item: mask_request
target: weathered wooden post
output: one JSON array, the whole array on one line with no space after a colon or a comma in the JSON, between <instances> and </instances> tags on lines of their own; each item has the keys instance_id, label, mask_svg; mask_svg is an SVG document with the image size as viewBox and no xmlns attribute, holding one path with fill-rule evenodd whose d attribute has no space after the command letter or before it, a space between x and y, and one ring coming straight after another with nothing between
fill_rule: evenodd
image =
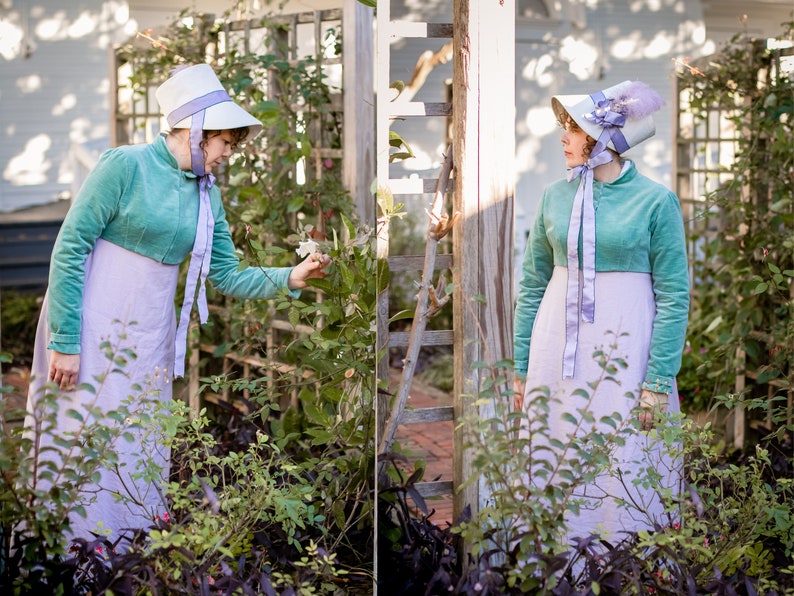
<instances>
[{"instance_id":1,"label":"weathered wooden post","mask_svg":"<svg viewBox=\"0 0 794 596\"><path fill-rule=\"evenodd\" d=\"M481 372L471 364L482 361L493 363L512 356L513 231L515 104L515 0L454 0L453 71L453 151L455 171L454 208L463 216L454 229L453 256L455 359L455 419L469 415L481 381ZM462 432L455 432L454 481L456 487L474 473L470 454L464 448ZM454 512L456 518L466 505L471 505L473 513L487 496L476 484L455 495Z\"/></svg>"},{"instance_id":2,"label":"weathered wooden post","mask_svg":"<svg viewBox=\"0 0 794 596\"><path fill-rule=\"evenodd\" d=\"M343 11L343 71L344 105L343 172L345 184L354 199L357 211L362 221L374 226L375 220L375 206L371 187L375 174L375 101L373 63L374 59L373 20L373 10L357 0L345 0Z\"/></svg>"}]
</instances>

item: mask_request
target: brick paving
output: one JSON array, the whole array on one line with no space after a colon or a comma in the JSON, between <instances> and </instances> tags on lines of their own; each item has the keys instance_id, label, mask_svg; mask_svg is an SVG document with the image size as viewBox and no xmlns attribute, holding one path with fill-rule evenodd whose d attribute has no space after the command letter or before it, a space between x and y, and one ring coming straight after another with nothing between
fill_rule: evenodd
<instances>
[{"instance_id":1,"label":"brick paving","mask_svg":"<svg viewBox=\"0 0 794 596\"><path fill-rule=\"evenodd\" d=\"M21 410L26 407L29 370L5 365L0 371L0 385L7 388L8 390L0 394L0 398L6 403L6 408L3 419L0 422L2 426L3 432L8 432L13 428L21 425L23 421L21 417L9 417L8 413L17 409Z\"/></svg>"},{"instance_id":2,"label":"brick paving","mask_svg":"<svg viewBox=\"0 0 794 596\"><path fill-rule=\"evenodd\" d=\"M409 458L409 469L414 470L413 463L421 459L425 464L424 481L451 481L453 473L452 461L453 445L453 421L442 422L421 423L399 426L395 435L395 439ZM408 407L416 408L452 405L452 397L447 394L414 378L409 395ZM440 497L427 498L426 503L429 511L436 510L428 518L440 527L446 527L453 522L453 506L451 494ZM393 386L399 378L399 371L392 371Z\"/></svg>"}]
</instances>

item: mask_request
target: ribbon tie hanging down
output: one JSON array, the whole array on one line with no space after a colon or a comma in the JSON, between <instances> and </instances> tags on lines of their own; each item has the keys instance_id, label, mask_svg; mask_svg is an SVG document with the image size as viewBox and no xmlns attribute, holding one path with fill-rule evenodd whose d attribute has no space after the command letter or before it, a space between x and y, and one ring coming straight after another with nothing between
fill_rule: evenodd
<instances>
[{"instance_id":1,"label":"ribbon tie hanging down","mask_svg":"<svg viewBox=\"0 0 794 596\"><path fill-rule=\"evenodd\" d=\"M187 335L192 308L198 283L198 306L200 322L205 323L208 317L208 309L206 295L206 280L209 270L212 249L214 218L211 207L209 192L215 181L215 176L205 173L204 154L201 148L205 111L208 107L231 100L225 90L216 90L184 104L170 113L167 118L169 125L173 126L184 119L192 116L189 137L192 171L197 177L199 189L199 209L196 233L186 280L184 297L175 339L174 377L184 376Z\"/></svg>"},{"instance_id":2,"label":"ribbon tie hanging down","mask_svg":"<svg viewBox=\"0 0 794 596\"><path fill-rule=\"evenodd\" d=\"M211 173L199 178L200 197L198 220L195 238L185 284L185 291L175 341L174 377L184 376L187 336L192 308L198 284L198 298L197 302L200 322L205 323L208 317L208 310L206 294L206 280L209 270L212 249L214 220L210 202L209 189L213 186L215 179Z\"/></svg>"},{"instance_id":3,"label":"ribbon tie hanging down","mask_svg":"<svg viewBox=\"0 0 794 596\"><path fill-rule=\"evenodd\" d=\"M571 181L580 178L572 209L567 238L567 265L568 271L566 295L566 339L563 357L563 378L573 378L574 374L580 315L583 322L594 323L595 303L595 252L596 248L595 209L593 194L594 169L613 160L612 154L605 150L611 139L619 154L626 151L629 147L620 129L625 123L625 116L610 109L611 104L601 91L590 96L595 106L591 113L584 115L585 119L601 126L603 130L585 163L569 170L567 178ZM578 243L580 231L582 235L582 273L581 308L579 302L580 295L579 278L579 256Z\"/></svg>"}]
</instances>

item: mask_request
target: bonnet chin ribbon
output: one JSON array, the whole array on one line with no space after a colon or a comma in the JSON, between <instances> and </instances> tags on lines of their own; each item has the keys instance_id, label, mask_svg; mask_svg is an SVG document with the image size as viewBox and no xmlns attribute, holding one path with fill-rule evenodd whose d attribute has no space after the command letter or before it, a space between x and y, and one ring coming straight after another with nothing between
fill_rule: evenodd
<instances>
[{"instance_id":1,"label":"bonnet chin ribbon","mask_svg":"<svg viewBox=\"0 0 794 596\"><path fill-rule=\"evenodd\" d=\"M572 181L580 177L579 185L575 196L568 228L567 247L566 334L566 339L563 357L563 378L573 378L578 337L579 313L584 321L590 323L594 322L595 294L595 211L593 199L593 168L612 161L612 155L608 152L604 151L592 157L584 164L571 169L568 173L568 180ZM582 273L583 281L581 291L581 312L579 305L579 261L578 242L581 229L583 240Z\"/></svg>"},{"instance_id":2,"label":"bonnet chin ribbon","mask_svg":"<svg viewBox=\"0 0 794 596\"><path fill-rule=\"evenodd\" d=\"M567 238L567 264L568 272L566 296L566 339L563 357L563 378L573 378L574 374L580 315L582 320L589 323L594 322L595 300L595 208L593 198L593 168L613 160L612 154L605 150L610 139L617 152L622 153L628 150L629 146L621 130L625 123L625 115L611 109L611 101L600 91L590 95L594 105L593 111L582 116L587 120L603 128L586 163L568 171L568 181L580 178L572 209ZM582 270L581 309L579 305L580 292L578 241L581 230L582 237Z\"/></svg>"},{"instance_id":3,"label":"bonnet chin ribbon","mask_svg":"<svg viewBox=\"0 0 794 596\"><path fill-rule=\"evenodd\" d=\"M208 317L205 281L209 271L212 247L214 222L209 193L210 188L214 185L215 177L210 173L205 173L203 152L200 146L202 137L205 109L222 102L231 100L225 90L217 90L189 102L171 112L167 119L170 127L191 115L190 142L192 171L197 177L199 189L199 211L195 238L185 284L185 292L175 339L174 377L184 376L187 335L192 308L198 283L198 306L200 323L205 323Z\"/></svg>"}]
</instances>

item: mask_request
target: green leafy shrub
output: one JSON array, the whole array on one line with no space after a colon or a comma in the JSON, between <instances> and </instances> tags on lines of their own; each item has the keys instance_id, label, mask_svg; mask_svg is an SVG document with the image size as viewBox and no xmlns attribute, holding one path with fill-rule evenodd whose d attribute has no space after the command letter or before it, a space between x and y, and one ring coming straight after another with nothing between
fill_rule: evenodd
<instances>
[{"instance_id":1,"label":"green leafy shrub","mask_svg":"<svg viewBox=\"0 0 794 596\"><path fill-rule=\"evenodd\" d=\"M576 511L577 503L569 494L601 471L617 472L607 453L636 427L631 421L601 419L605 431L588 434L586 445L575 441L542 451L548 429L542 419L531 421L534 439L518 433L525 414L511 410L512 392L506 389L513 373L510 362L483 368L489 373L478 398L482 417L462 421L457 430L467 433L476 473L468 481L487 486L488 499L476 515L465 517L445 531L428 522L427 507L412 485L422 476L422 470L393 482L380 496L381 524L387 532L379 560L386 563L390 580L383 585L384 594L413 593L508 594L692 594L737 593L774 595L794 593L794 516L792 512L794 481L791 437L782 442L770 437L748 454L726 452L709 425L701 427L679 415L661 417L652 433L676 461L684 462L684 492L660 492L669 512L669 522L608 540L594 534L567 545L562 539L566 513ZM571 415L582 424L591 425L587 404L592 394L570 397L579 400ZM620 363L600 353L606 376L589 384L594 394ZM665 472L650 465L633 481L659 486L659 476ZM536 399L537 412L550 397L542 392ZM645 513L637 504L626 504L634 516ZM419 507L421 515L411 514L408 497ZM407 586L407 592L391 591L391 585Z\"/></svg>"},{"instance_id":2,"label":"green leafy shrub","mask_svg":"<svg viewBox=\"0 0 794 596\"><path fill-rule=\"evenodd\" d=\"M794 274L794 242L790 233L794 223L794 179L788 174L794 162L794 101L791 74L781 67L781 52L769 48L765 40L754 40L740 34L706 62L679 71L680 88L687 93L684 107L700 119L719 110L735 129L735 160L719 175L720 185L703 197L703 206L690 239L694 245L692 306L689 333L693 351L685 355L684 386L688 390L708 389L711 395L703 398L685 395L697 408L709 403L712 396L733 394L737 370L748 370L746 391L735 398L761 398L770 389L782 397L791 389L794 371L794 324L791 285ZM784 400L768 402L765 409L776 421L773 431L780 437L792 430ZM793 22L784 24L780 40L791 40ZM696 362L702 349L709 355L704 362Z\"/></svg>"},{"instance_id":3,"label":"green leafy shrub","mask_svg":"<svg viewBox=\"0 0 794 596\"><path fill-rule=\"evenodd\" d=\"M26 293L10 290L2 290L0 294L0 331L2 331L2 350L10 354L16 365L29 367L31 362L38 318L41 306L41 296L37 293Z\"/></svg>"}]
</instances>

